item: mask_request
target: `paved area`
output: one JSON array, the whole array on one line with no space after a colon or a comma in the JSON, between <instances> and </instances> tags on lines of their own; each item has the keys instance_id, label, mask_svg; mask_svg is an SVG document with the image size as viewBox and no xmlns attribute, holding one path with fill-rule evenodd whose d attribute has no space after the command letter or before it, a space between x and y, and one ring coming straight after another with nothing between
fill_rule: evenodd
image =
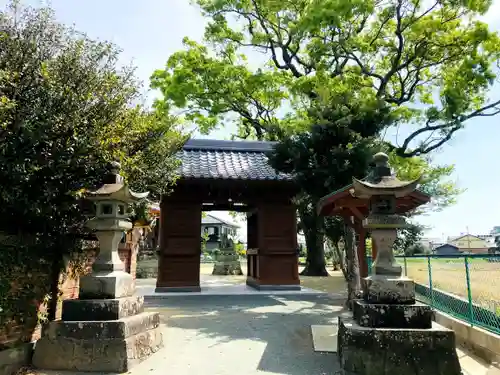
<instances>
[{"instance_id":1,"label":"paved area","mask_svg":"<svg viewBox=\"0 0 500 375\"><path fill-rule=\"evenodd\" d=\"M202 280L202 293L164 293L154 298L154 280L138 280L137 291L144 295L147 309L160 312L164 330L164 348L131 370L127 375L162 375L167 374L186 375L340 375L335 342L337 316L342 312L343 299L341 295L331 295L311 290L287 292L259 292L212 276ZM497 375L496 369L479 362L476 358L463 350L457 349L465 375ZM44 372L32 372L37 375L81 375L76 373Z\"/></svg>"},{"instance_id":2,"label":"paved area","mask_svg":"<svg viewBox=\"0 0 500 375\"><path fill-rule=\"evenodd\" d=\"M157 302L148 302L148 308L161 312L163 320L166 324L165 348L153 358L137 367L132 373L137 375L147 373L152 375L169 373L179 375L252 375L256 374L311 375L334 374L338 371L337 354L314 352L310 325L334 323L341 309L340 302L323 295L282 295L278 296L262 295L170 297Z\"/></svg>"}]
</instances>

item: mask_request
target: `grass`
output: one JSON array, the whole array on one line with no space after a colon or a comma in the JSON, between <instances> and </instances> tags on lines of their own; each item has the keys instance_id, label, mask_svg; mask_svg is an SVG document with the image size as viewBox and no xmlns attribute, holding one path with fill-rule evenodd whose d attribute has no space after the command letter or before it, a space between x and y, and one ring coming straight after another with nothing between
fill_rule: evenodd
<instances>
[{"instance_id":1,"label":"grass","mask_svg":"<svg viewBox=\"0 0 500 375\"><path fill-rule=\"evenodd\" d=\"M494 262L488 262L483 259L471 259L469 263L470 289L473 302L492 311L498 310L500 303L495 301L500 301L500 263ZM463 259L431 259L431 270L432 284L434 288L459 296L465 299L468 299L468 294L465 264ZM429 275L427 259L407 259L406 267L407 269L407 276L424 285L429 285ZM403 259L398 259L399 263L403 265Z\"/></svg>"}]
</instances>

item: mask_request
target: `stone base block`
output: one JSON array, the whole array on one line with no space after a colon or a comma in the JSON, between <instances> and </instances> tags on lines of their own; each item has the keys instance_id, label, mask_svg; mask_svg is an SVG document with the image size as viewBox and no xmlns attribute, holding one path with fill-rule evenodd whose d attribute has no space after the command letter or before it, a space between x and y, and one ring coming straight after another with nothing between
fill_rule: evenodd
<instances>
[{"instance_id":1,"label":"stone base block","mask_svg":"<svg viewBox=\"0 0 500 375\"><path fill-rule=\"evenodd\" d=\"M192 292L196 293L197 292L201 292L201 287L199 286L181 286L179 287L156 287L155 289L155 293L183 293Z\"/></svg>"},{"instance_id":2,"label":"stone base block","mask_svg":"<svg viewBox=\"0 0 500 375\"><path fill-rule=\"evenodd\" d=\"M214 265L213 272L212 270L212 275L243 275L243 271L242 270L240 261L238 260L239 261L229 262L216 262Z\"/></svg>"},{"instance_id":3,"label":"stone base block","mask_svg":"<svg viewBox=\"0 0 500 375\"><path fill-rule=\"evenodd\" d=\"M356 300L353 305L353 312L354 320L360 325L364 327L385 328L408 328L431 329L434 313L431 307L425 304L418 302L408 305L369 304L362 300Z\"/></svg>"},{"instance_id":4,"label":"stone base block","mask_svg":"<svg viewBox=\"0 0 500 375\"><path fill-rule=\"evenodd\" d=\"M260 281L250 277L247 277L246 284L247 285L257 290L262 291L300 291L301 289L301 285L299 284L266 284L260 283Z\"/></svg>"},{"instance_id":5,"label":"stone base block","mask_svg":"<svg viewBox=\"0 0 500 375\"><path fill-rule=\"evenodd\" d=\"M453 331L433 323L432 329L409 329L369 328L360 326L350 317L339 317L338 344L338 354L341 367L345 373L360 375L378 375L383 374L416 375L428 374L437 375L462 375L461 369L455 347L455 336Z\"/></svg>"},{"instance_id":6,"label":"stone base block","mask_svg":"<svg viewBox=\"0 0 500 375\"><path fill-rule=\"evenodd\" d=\"M37 341L33 358L33 365L38 368L49 370L93 372L126 372L132 367L163 347L162 329L159 324L160 320L158 313L142 313L135 316L129 317L114 321L108 321L52 322L45 328L41 339Z\"/></svg>"},{"instance_id":7,"label":"stone base block","mask_svg":"<svg viewBox=\"0 0 500 375\"><path fill-rule=\"evenodd\" d=\"M367 303L384 304L411 304L415 303L415 288L414 281L406 277L398 277L373 275L363 279L363 298Z\"/></svg>"},{"instance_id":8,"label":"stone base block","mask_svg":"<svg viewBox=\"0 0 500 375\"><path fill-rule=\"evenodd\" d=\"M114 271L110 272L100 271L80 278L80 286L79 297L81 300L86 299L112 299L132 296L135 292L135 281L131 275L123 271Z\"/></svg>"},{"instance_id":9,"label":"stone base block","mask_svg":"<svg viewBox=\"0 0 500 375\"><path fill-rule=\"evenodd\" d=\"M144 296L131 296L133 297L128 297L112 299L82 300L67 300L63 301L62 310L62 321L78 321L91 320L100 321L115 320L139 314L144 311Z\"/></svg>"}]
</instances>

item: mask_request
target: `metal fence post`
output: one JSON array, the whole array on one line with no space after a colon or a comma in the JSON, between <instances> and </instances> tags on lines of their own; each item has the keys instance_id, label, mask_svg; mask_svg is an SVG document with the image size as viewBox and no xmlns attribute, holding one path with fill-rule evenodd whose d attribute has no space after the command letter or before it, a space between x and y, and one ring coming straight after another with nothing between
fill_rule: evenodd
<instances>
[{"instance_id":1,"label":"metal fence post","mask_svg":"<svg viewBox=\"0 0 500 375\"><path fill-rule=\"evenodd\" d=\"M464 256L464 261L466 276L467 294L468 298L469 316L471 325L473 324L474 320L474 312L472 300L472 295L471 291L470 278L469 265L468 256Z\"/></svg>"},{"instance_id":2,"label":"metal fence post","mask_svg":"<svg viewBox=\"0 0 500 375\"><path fill-rule=\"evenodd\" d=\"M429 284L430 294L431 302L431 306L435 307L434 306L434 297L433 290L432 275L432 271L431 258L428 254L427 259L428 270Z\"/></svg>"}]
</instances>

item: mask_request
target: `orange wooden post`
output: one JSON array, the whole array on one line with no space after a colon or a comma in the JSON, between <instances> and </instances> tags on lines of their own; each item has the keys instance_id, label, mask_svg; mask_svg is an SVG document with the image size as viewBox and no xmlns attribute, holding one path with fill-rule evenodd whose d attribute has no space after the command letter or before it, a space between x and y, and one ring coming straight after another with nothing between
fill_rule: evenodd
<instances>
[{"instance_id":1,"label":"orange wooden post","mask_svg":"<svg viewBox=\"0 0 500 375\"><path fill-rule=\"evenodd\" d=\"M372 240L372 244L371 242L372 248L372 264L375 260L377 255L377 247L376 242Z\"/></svg>"},{"instance_id":2,"label":"orange wooden post","mask_svg":"<svg viewBox=\"0 0 500 375\"><path fill-rule=\"evenodd\" d=\"M357 228L358 236L357 252L360 272L360 277L364 278L368 276L368 267L366 249L366 229L358 222Z\"/></svg>"}]
</instances>

